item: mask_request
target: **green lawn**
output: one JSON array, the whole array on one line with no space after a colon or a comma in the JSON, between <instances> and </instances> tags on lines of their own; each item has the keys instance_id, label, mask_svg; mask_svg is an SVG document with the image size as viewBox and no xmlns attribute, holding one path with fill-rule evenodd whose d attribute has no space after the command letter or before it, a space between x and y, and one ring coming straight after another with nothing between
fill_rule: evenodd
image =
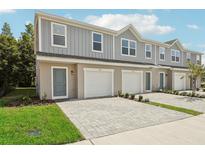
<instances>
[{"instance_id":1,"label":"green lawn","mask_svg":"<svg viewBox=\"0 0 205 154\"><path fill-rule=\"evenodd\" d=\"M17 100L18 99L23 96L35 96L36 94L36 89L34 88L17 88L13 90L11 92L5 96L1 98L0 99L0 107L4 106L6 103Z\"/></svg>"},{"instance_id":2,"label":"green lawn","mask_svg":"<svg viewBox=\"0 0 205 154\"><path fill-rule=\"evenodd\" d=\"M156 102L149 102L145 103L148 104L161 107L163 108L167 108L168 109L177 111L189 114L196 116L202 114L202 112L200 112L193 110L180 107L173 106L171 105L163 104Z\"/></svg>"},{"instance_id":3,"label":"green lawn","mask_svg":"<svg viewBox=\"0 0 205 154\"><path fill-rule=\"evenodd\" d=\"M55 103L51 105L34 106L16 107L8 107L0 108L0 144L61 144L75 142L83 139L83 137L79 131L63 113L60 109Z\"/></svg>"}]
</instances>

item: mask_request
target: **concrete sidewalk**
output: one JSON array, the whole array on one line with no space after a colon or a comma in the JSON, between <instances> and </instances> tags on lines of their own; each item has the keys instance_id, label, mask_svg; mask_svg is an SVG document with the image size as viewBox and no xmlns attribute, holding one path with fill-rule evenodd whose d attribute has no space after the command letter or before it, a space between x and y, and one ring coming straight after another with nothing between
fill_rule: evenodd
<instances>
[{"instance_id":1,"label":"concrete sidewalk","mask_svg":"<svg viewBox=\"0 0 205 154\"><path fill-rule=\"evenodd\" d=\"M96 138L77 143L75 144L96 144L105 145L110 144L114 145L125 144L205 144L205 114L201 115L185 119L172 122L144 128L138 129L117 134L98 138Z\"/></svg>"}]
</instances>

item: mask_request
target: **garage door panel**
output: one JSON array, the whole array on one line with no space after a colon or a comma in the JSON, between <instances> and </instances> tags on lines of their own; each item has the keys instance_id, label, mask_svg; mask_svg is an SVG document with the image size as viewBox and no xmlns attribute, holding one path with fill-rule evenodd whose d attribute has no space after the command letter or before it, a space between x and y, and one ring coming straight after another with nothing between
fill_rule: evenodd
<instances>
[{"instance_id":1,"label":"garage door panel","mask_svg":"<svg viewBox=\"0 0 205 154\"><path fill-rule=\"evenodd\" d=\"M84 78L85 86L85 96L86 98L91 97L109 96L112 96L113 89L112 78L113 80L113 75L112 71L94 70L95 71L90 70L86 70L85 75L85 80Z\"/></svg>"},{"instance_id":2,"label":"garage door panel","mask_svg":"<svg viewBox=\"0 0 205 154\"><path fill-rule=\"evenodd\" d=\"M186 74L184 73L174 73L174 90L185 90L186 88Z\"/></svg>"},{"instance_id":3,"label":"garage door panel","mask_svg":"<svg viewBox=\"0 0 205 154\"><path fill-rule=\"evenodd\" d=\"M142 81L141 72L122 72L122 92L125 93L138 93L142 92L142 83L143 85Z\"/></svg>"}]
</instances>

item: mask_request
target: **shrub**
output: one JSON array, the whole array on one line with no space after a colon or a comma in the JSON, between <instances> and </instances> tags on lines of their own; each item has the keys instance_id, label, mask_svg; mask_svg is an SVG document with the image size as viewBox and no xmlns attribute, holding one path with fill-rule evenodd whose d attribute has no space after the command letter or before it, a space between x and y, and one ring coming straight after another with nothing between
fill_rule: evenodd
<instances>
[{"instance_id":1,"label":"shrub","mask_svg":"<svg viewBox=\"0 0 205 154\"><path fill-rule=\"evenodd\" d=\"M191 97L192 95L192 93L189 93L186 95Z\"/></svg>"},{"instance_id":2,"label":"shrub","mask_svg":"<svg viewBox=\"0 0 205 154\"><path fill-rule=\"evenodd\" d=\"M139 95L138 101L141 102L143 100L143 96Z\"/></svg>"},{"instance_id":3,"label":"shrub","mask_svg":"<svg viewBox=\"0 0 205 154\"><path fill-rule=\"evenodd\" d=\"M127 92L124 96L124 98L128 98L129 96L129 94Z\"/></svg>"},{"instance_id":4,"label":"shrub","mask_svg":"<svg viewBox=\"0 0 205 154\"><path fill-rule=\"evenodd\" d=\"M199 91L199 88L196 88L197 91Z\"/></svg>"},{"instance_id":5,"label":"shrub","mask_svg":"<svg viewBox=\"0 0 205 154\"><path fill-rule=\"evenodd\" d=\"M150 102L149 99L150 98L146 98L145 97L144 102Z\"/></svg>"},{"instance_id":6,"label":"shrub","mask_svg":"<svg viewBox=\"0 0 205 154\"><path fill-rule=\"evenodd\" d=\"M131 100L134 100L135 96L135 94L131 94L130 97Z\"/></svg>"},{"instance_id":7,"label":"shrub","mask_svg":"<svg viewBox=\"0 0 205 154\"><path fill-rule=\"evenodd\" d=\"M203 92L205 92L205 88L203 88Z\"/></svg>"},{"instance_id":8,"label":"shrub","mask_svg":"<svg viewBox=\"0 0 205 154\"><path fill-rule=\"evenodd\" d=\"M191 97L195 97L196 96L195 92L192 92L191 95Z\"/></svg>"},{"instance_id":9,"label":"shrub","mask_svg":"<svg viewBox=\"0 0 205 154\"><path fill-rule=\"evenodd\" d=\"M122 91L120 90L118 90L118 97L122 97Z\"/></svg>"},{"instance_id":10,"label":"shrub","mask_svg":"<svg viewBox=\"0 0 205 154\"><path fill-rule=\"evenodd\" d=\"M21 97L20 101L21 100L23 105L27 105L31 103L32 103L32 99L28 96L25 96Z\"/></svg>"},{"instance_id":11,"label":"shrub","mask_svg":"<svg viewBox=\"0 0 205 154\"><path fill-rule=\"evenodd\" d=\"M179 92L177 91L174 93L177 95L179 95Z\"/></svg>"},{"instance_id":12,"label":"shrub","mask_svg":"<svg viewBox=\"0 0 205 154\"><path fill-rule=\"evenodd\" d=\"M187 92L181 92L180 95L185 96L189 95L188 94Z\"/></svg>"}]
</instances>

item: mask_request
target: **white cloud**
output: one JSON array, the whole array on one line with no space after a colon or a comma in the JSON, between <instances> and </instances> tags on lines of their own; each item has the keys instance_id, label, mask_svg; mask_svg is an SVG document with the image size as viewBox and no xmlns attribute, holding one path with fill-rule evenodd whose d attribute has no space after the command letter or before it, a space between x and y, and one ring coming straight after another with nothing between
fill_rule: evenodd
<instances>
[{"instance_id":1,"label":"white cloud","mask_svg":"<svg viewBox=\"0 0 205 154\"><path fill-rule=\"evenodd\" d=\"M151 14L153 15L134 14L104 14L100 16L95 16L91 15L86 17L85 20L86 22L100 26L106 27L109 28L116 30L118 30L124 27L129 24L133 24L139 32L143 33L152 34L157 34L161 35L170 33L174 31L176 29L172 27L167 25L160 25L158 24L159 18L155 15Z\"/></svg>"},{"instance_id":2,"label":"white cloud","mask_svg":"<svg viewBox=\"0 0 205 154\"><path fill-rule=\"evenodd\" d=\"M187 27L188 28L196 30L199 29L199 26L195 24L188 24Z\"/></svg>"},{"instance_id":3,"label":"white cloud","mask_svg":"<svg viewBox=\"0 0 205 154\"><path fill-rule=\"evenodd\" d=\"M0 14L7 13L14 13L17 12L13 9L0 9Z\"/></svg>"},{"instance_id":4,"label":"white cloud","mask_svg":"<svg viewBox=\"0 0 205 154\"><path fill-rule=\"evenodd\" d=\"M25 24L27 25L33 22L29 21L26 21Z\"/></svg>"}]
</instances>

